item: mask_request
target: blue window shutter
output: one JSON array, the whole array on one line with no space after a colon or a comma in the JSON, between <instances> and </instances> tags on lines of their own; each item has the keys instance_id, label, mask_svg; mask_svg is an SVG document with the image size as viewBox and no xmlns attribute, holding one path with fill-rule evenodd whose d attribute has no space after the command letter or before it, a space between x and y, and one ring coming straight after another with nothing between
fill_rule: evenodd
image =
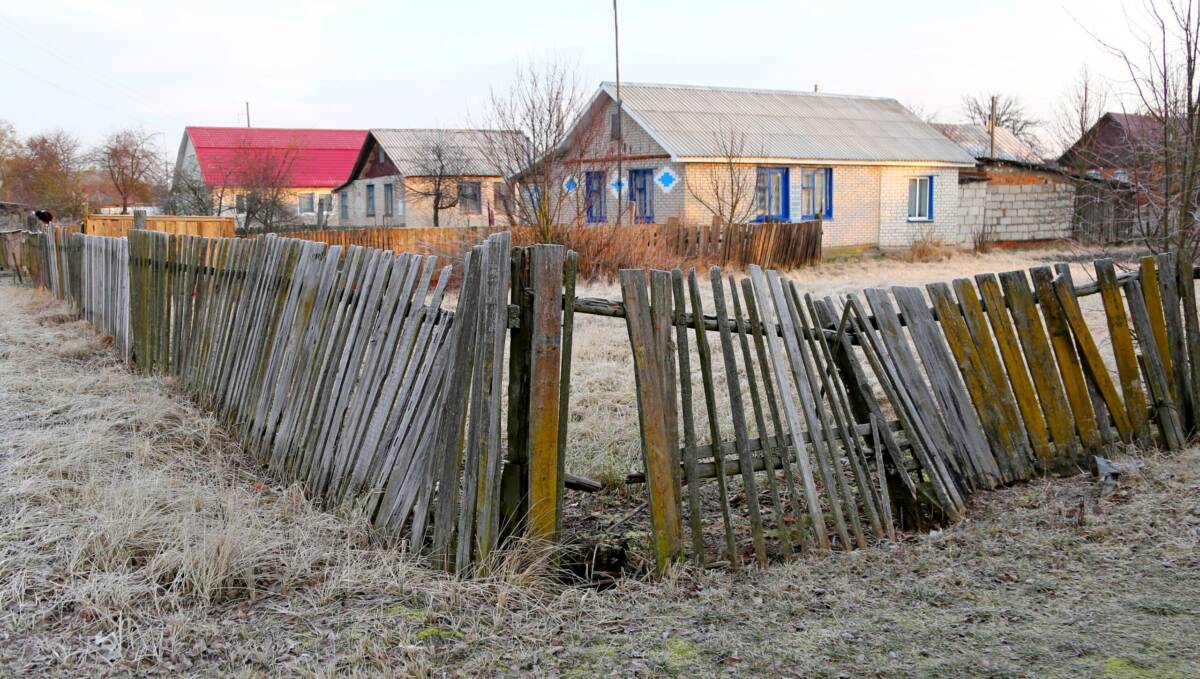
<instances>
[{"instance_id":1,"label":"blue window shutter","mask_svg":"<svg viewBox=\"0 0 1200 679\"><path fill-rule=\"evenodd\" d=\"M934 176L930 174L928 185L928 197L929 211L928 217L931 222L934 218Z\"/></svg>"},{"instance_id":2,"label":"blue window shutter","mask_svg":"<svg viewBox=\"0 0 1200 679\"><path fill-rule=\"evenodd\" d=\"M825 187L826 194L825 199L825 211L824 218L828 220L833 218L833 167L825 169L826 176Z\"/></svg>"}]
</instances>

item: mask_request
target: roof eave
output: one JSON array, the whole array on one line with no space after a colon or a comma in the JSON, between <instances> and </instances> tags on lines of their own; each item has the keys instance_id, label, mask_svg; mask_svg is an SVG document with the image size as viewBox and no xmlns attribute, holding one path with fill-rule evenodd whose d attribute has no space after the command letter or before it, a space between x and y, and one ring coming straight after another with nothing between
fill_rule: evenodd
<instances>
[{"instance_id":1,"label":"roof eave","mask_svg":"<svg viewBox=\"0 0 1200 679\"><path fill-rule=\"evenodd\" d=\"M975 162L935 160L891 160L845 159L795 158L761 157L740 157L735 159L737 163L754 164L806 165L839 166L877 166L900 167L927 167L970 168L975 167ZM673 162L690 163L728 163L728 157L698 156L672 157Z\"/></svg>"}]
</instances>

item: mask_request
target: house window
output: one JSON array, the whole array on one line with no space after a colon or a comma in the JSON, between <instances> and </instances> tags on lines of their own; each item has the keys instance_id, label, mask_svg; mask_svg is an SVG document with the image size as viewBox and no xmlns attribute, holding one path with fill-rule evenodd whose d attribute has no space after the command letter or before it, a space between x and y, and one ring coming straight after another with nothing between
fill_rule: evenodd
<instances>
[{"instance_id":1,"label":"house window","mask_svg":"<svg viewBox=\"0 0 1200 679\"><path fill-rule=\"evenodd\" d=\"M908 220L913 221L933 221L933 176L909 178L908 201Z\"/></svg>"},{"instance_id":2,"label":"house window","mask_svg":"<svg viewBox=\"0 0 1200 679\"><path fill-rule=\"evenodd\" d=\"M641 223L654 223L653 192L653 169L639 169L629 171L629 196L634 212L634 221Z\"/></svg>"},{"instance_id":3,"label":"house window","mask_svg":"<svg viewBox=\"0 0 1200 679\"><path fill-rule=\"evenodd\" d=\"M585 194L588 223L604 223L606 219L605 188L605 173L600 171L588 171L585 176Z\"/></svg>"},{"instance_id":4,"label":"house window","mask_svg":"<svg viewBox=\"0 0 1200 679\"><path fill-rule=\"evenodd\" d=\"M307 192L298 195L298 212L301 214L313 214L315 211L315 193Z\"/></svg>"},{"instance_id":5,"label":"house window","mask_svg":"<svg viewBox=\"0 0 1200 679\"><path fill-rule=\"evenodd\" d=\"M612 113L610 117L610 140L621 140L621 119L619 113Z\"/></svg>"},{"instance_id":6,"label":"house window","mask_svg":"<svg viewBox=\"0 0 1200 679\"><path fill-rule=\"evenodd\" d=\"M246 211L246 202L244 194L238 194L235 198L235 210L236 214L244 214Z\"/></svg>"},{"instance_id":7,"label":"house window","mask_svg":"<svg viewBox=\"0 0 1200 679\"><path fill-rule=\"evenodd\" d=\"M789 205L788 192L789 172L788 168L772 167L761 167L757 169L755 194L756 204L756 221L789 221Z\"/></svg>"},{"instance_id":8,"label":"house window","mask_svg":"<svg viewBox=\"0 0 1200 679\"><path fill-rule=\"evenodd\" d=\"M384 216L392 216L394 213L394 187L392 183L386 183L384 186Z\"/></svg>"},{"instance_id":9,"label":"house window","mask_svg":"<svg viewBox=\"0 0 1200 679\"><path fill-rule=\"evenodd\" d=\"M385 155L384 150L381 146L377 146L377 162L381 164L385 162Z\"/></svg>"},{"instance_id":10,"label":"house window","mask_svg":"<svg viewBox=\"0 0 1200 679\"><path fill-rule=\"evenodd\" d=\"M466 182L461 182L459 188L459 213L473 215L481 213L481 182L473 181Z\"/></svg>"},{"instance_id":11,"label":"house window","mask_svg":"<svg viewBox=\"0 0 1200 679\"><path fill-rule=\"evenodd\" d=\"M339 216L341 220L349 220L349 202L348 191L343 190L339 192Z\"/></svg>"},{"instance_id":12,"label":"house window","mask_svg":"<svg viewBox=\"0 0 1200 679\"><path fill-rule=\"evenodd\" d=\"M374 184L368 184L366 187L366 217L373 217L376 215L375 204L375 188Z\"/></svg>"},{"instance_id":13,"label":"house window","mask_svg":"<svg viewBox=\"0 0 1200 679\"><path fill-rule=\"evenodd\" d=\"M810 168L802 170L801 185L801 218L807 220L832 218L832 168Z\"/></svg>"}]
</instances>

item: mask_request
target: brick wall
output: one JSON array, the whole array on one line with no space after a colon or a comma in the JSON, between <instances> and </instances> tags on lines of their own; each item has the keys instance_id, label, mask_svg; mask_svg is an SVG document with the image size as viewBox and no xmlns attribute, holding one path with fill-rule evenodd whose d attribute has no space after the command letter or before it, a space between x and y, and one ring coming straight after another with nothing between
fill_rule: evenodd
<instances>
[{"instance_id":1,"label":"brick wall","mask_svg":"<svg viewBox=\"0 0 1200 679\"><path fill-rule=\"evenodd\" d=\"M880 247L891 248L907 247L915 240L927 235L940 239L948 245L962 245L970 242L970 234L963 229L959 213L958 168L917 167L880 167L879 213L880 218L878 243ZM933 176L933 219L929 221L911 221L908 217L908 196L910 179L922 176Z\"/></svg>"}]
</instances>

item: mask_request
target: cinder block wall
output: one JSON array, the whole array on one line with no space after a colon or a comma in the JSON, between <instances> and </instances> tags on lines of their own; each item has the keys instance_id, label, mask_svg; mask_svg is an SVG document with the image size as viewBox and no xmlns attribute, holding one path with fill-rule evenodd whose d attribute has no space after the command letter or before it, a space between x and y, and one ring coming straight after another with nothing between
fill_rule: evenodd
<instances>
[{"instance_id":1,"label":"cinder block wall","mask_svg":"<svg viewBox=\"0 0 1200 679\"><path fill-rule=\"evenodd\" d=\"M1068 238L1072 235L1072 223L1074 187L1067 183L1048 182L1041 184L988 184L986 211L982 221L989 229L993 240L1026 240Z\"/></svg>"}]
</instances>

